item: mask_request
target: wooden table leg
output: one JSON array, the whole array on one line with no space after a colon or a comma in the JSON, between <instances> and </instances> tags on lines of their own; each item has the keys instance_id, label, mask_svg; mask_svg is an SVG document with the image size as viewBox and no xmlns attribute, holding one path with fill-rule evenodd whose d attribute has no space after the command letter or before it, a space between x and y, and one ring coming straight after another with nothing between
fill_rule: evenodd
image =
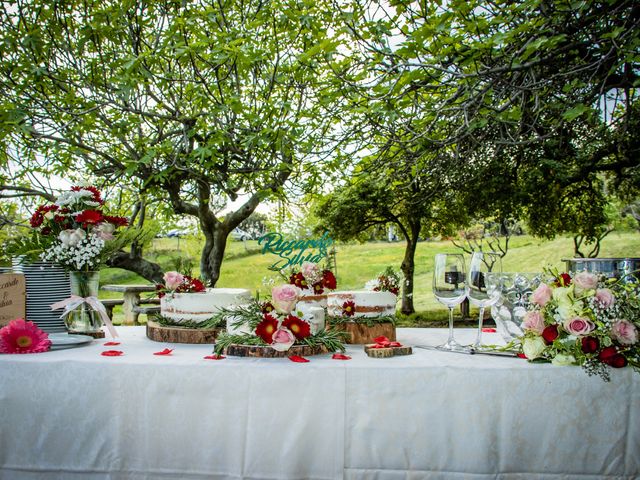
<instances>
[{"instance_id":1,"label":"wooden table leg","mask_svg":"<svg viewBox=\"0 0 640 480\"><path fill-rule=\"evenodd\" d=\"M138 325L138 314L134 312L134 308L139 305L140 301L139 293L135 292L123 292L123 310L124 316L123 325Z\"/></svg>"}]
</instances>

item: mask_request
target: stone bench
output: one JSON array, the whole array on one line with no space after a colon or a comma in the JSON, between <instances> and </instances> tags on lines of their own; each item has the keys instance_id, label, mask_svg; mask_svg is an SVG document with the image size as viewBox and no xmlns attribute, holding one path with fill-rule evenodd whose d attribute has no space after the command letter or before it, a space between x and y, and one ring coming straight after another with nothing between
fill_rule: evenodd
<instances>
[{"instance_id":1,"label":"stone bench","mask_svg":"<svg viewBox=\"0 0 640 480\"><path fill-rule=\"evenodd\" d=\"M148 316L150 315L159 314L161 307L158 305L147 306L143 305L138 305L133 308L133 312L137 323L139 314L144 314Z\"/></svg>"},{"instance_id":2,"label":"stone bench","mask_svg":"<svg viewBox=\"0 0 640 480\"><path fill-rule=\"evenodd\" d=\"M105 307L109 319L113 319L113 309L114 307L119 305L123 305L124 301L123 299L102 299L104 300L100 300L100 301Z\"/></svg>"},{"instance_id":3,"label":"stone bench","mask_svg":"<svg viewBox=\"0 0 640 480\"><path fill-rule=\"evenodd\" d=\"M133 309L137 322L137 316L141 313L145 314L154 313L159 313L160 309L159 305L160 303L160 298L140 298L140 304ZM108 316L111 320L113 317L113 308L116 306L120 306L124 304L124 299L102 299L101 302L105 307ZM146 305L157 305L159 306L144 306Z\"/></svg>"}]
</instances>

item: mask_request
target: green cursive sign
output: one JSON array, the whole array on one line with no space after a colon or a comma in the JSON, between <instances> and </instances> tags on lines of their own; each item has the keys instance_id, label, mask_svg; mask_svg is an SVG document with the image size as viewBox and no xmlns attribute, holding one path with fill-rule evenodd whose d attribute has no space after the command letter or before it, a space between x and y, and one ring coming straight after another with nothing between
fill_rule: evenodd
<instances>
[{"instance_id":1,"label":"green cursive sign","mask_svg":"<svg viewBox=\"0 0 640 480\"><path fill-rule=\"evenodd\" d=\"M293 240L285 239L282 234L275 232L271 233L267 233L258 240L258 244L262 246L262 254L271 253L279 256L281 258L269 267L268 269L278 271L291 266L301 265L305 262L318 263L326 257L327 253L327 248L333 244L333 239L329 238L329 233L325 232L319 239Z\"/></svg>"}]
</instances>

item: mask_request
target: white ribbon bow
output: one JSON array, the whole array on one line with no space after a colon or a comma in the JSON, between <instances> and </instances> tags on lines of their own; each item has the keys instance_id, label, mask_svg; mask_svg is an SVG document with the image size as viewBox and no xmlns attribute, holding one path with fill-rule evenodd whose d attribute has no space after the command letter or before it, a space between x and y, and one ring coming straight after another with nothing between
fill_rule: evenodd
<instances>
[{"instance_id":1,"label":"white ribbon bow","mask_svg":"<svg viewBox=\"0 0 640 480\"><path fill-rule=\"evenodd\" d=\"M50 306L53 311L61 308L65 309L60 318L63 318L78 307L85 303L91 307L94 311L98 312L102 320L106 326L112 338L116 338L118 335L107 313L105 306L94 296L84 298L76 295L72 295L69 298L55 303Z\"/></svg>"}]
</instances>

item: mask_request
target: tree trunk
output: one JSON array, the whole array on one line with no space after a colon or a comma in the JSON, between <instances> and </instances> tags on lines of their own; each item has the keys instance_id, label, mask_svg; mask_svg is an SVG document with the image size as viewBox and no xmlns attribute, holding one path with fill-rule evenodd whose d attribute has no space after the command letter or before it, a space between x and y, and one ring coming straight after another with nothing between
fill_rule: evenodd
<instances>
[{"instance_id":1,"label":"tree trunk","mask_svg":"<svg viewBox=\"0 0 640 480\"><path fill-rule=\"evenodd\" d=\"M109 267L120 268L134 272L153 283L164 283L163 276L163 271L160 265L146 260L138 256L133 256L126 252L120 251L107 260L107 264Z\"/></svg>"},{"instance_id":2,"label":"tree trunk","mask_svg":"<svg viewBox=\"0 0 640 480\"><path fill-rule=\"evenodd\" d=\"M202 251L200 265L201 275L208 285L213 288L219 279L221 267L226 247L226 243L229 231L220 223L207 230L202 229L205 237L205 244Z\"/></svg>"},{"instance_id":3,"label":"tree trunk","mask_svg":"<svg viewBox=\"0 0 640 480\"><path fill-rule=\"evenodd\" d=\"M403 272L404 280L402 288L402 296L401 313L408 315L415 312L413 300L415 261L415 256L420 230L420 219L413 219L410 223L410 231L405 236L407 244L406 243L405 253L401 267L401 271Z\"/></svg>"}]
</instances>

